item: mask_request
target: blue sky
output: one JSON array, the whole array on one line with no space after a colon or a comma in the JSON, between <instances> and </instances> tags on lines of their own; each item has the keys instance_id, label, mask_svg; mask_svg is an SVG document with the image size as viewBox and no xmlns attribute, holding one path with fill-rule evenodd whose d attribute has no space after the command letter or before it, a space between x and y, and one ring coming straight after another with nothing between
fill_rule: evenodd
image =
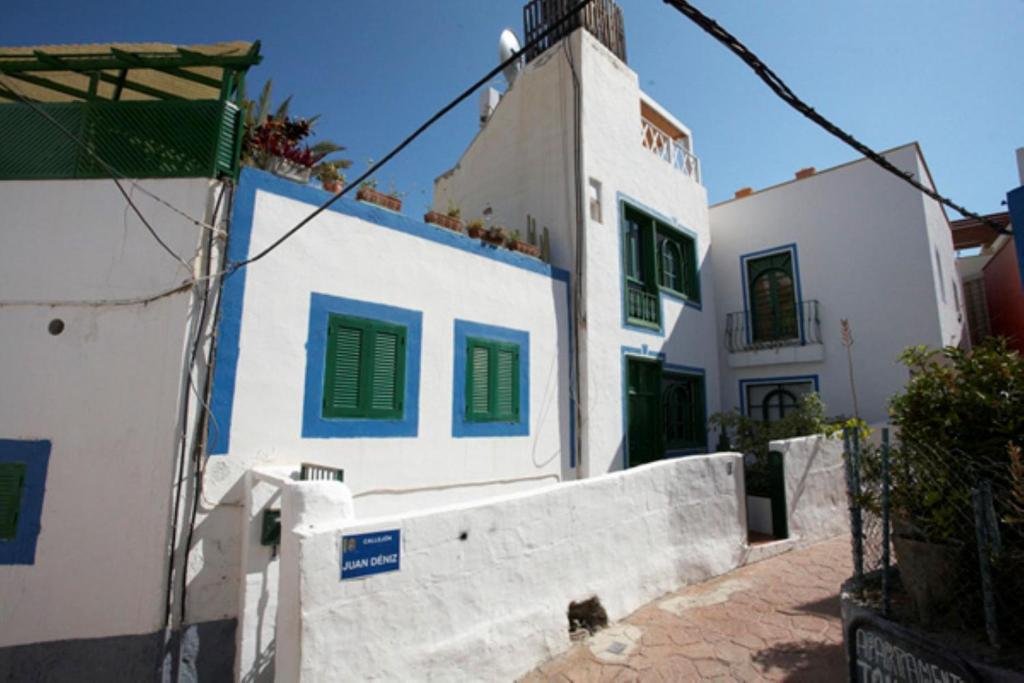
<instances>
[{"instance_id":1,"label":"blue sky","mask_svg":"<svg viewBox=\"0 0 1024 683\"><path fill-rule=\"evenodd\" d=\"M1013 149L1024 145L1024 91L1020 61L1024 6L1022 0L859 0L855 2L696 0L695 4L739 37L815 108L877 150L919 140L940 191L980 213L999 211L1007 190L1018 185ZM185 44L234 39L262 39L264 62L250 73L251 90L273 77L276 95L294 94L294 113L322 115L317 134L345 145L358 170L369 158L378 158L447 101L497 63L497 37L505 26L522 36L522 0L399 0L365 3L351 0L314 3L154 1L7 0L0 28L0 46L119 41L159 41ZM802 166L824 168L856 158L853 152L781 103L737 58L660 0L619 0L625 14L629 65L639 74L641 86L691 128L712 204L728 198L741 186L759 188L789 179ZM385 188L393 184L406 194L408 213L416 215L429 203L433 178L453 165L476 131L477 101L472 97L378 174Z\"/></svg>"}]
</instances>

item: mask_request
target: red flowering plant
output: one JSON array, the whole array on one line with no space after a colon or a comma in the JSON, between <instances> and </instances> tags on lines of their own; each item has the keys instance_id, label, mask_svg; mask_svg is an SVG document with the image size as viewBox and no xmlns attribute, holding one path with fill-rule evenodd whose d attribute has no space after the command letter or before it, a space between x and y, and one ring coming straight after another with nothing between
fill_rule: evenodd
<instances>
[{"instance_id":1,"label":"red flowering plant","mask_svg":"<svg viewBox=\"0 0 1024 683\"><path fill-rule=\"evenodd\" d=\"M305 118L291 117L288 112L292 97L285 98L273 114L269 112L271 82L267 81L258 102L245 101L245 132L243 142L242 163L266 170L272 167L278 159L284 159L304 169L311 169L315 174L319 174L321 165L329 163L336 169L350 167L351 161L344 159L324 161L327 156L344 150L344 147L328 140L319 141L311 146L305 142L313 133L313 127L318 117Z\"/></svg>"}]
</instances>

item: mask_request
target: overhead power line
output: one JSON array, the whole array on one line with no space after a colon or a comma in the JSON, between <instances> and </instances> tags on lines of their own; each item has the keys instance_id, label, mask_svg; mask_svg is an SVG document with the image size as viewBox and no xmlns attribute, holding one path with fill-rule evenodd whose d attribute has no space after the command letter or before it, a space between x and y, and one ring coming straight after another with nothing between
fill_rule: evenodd
<instances>
[{"instance_id":1,"label":"overhead power line","mask_svg":"<svg viewBox=\"0 0 1024 683\"><path fill-rule=\"evenodd\" d=\"M307 225L315 218L346 194L353 186L357 186L376 172L441 118L508 66L516 62L531 49L592 2L592 0L582 0L531 40L518 51L495 67L429 118L412 133L352 182L344 187L340 193L333 196L309 214L268 246L250 258L231 264L228 268L229 273L262 259Z\"/></svg>"},{"instance_id":2,"label":"overhead power line","mask_svg":"<svg viewBox=\"0 0 1024 683\"><path fill-rule=\"evenodd\" d=\"M683 14L703 30L724 45L750 67L761 80L765 82L772 91L793 108L831 134L881 167L919 190L933 199L967 217L975 219L999 234L1013 234L992 220L971 211L914 179L913 175L898 168L881 155L830 121L798 97L779 76L738 39L712 19L685 0L662 0Z\"/></svg>"}]
</instances>

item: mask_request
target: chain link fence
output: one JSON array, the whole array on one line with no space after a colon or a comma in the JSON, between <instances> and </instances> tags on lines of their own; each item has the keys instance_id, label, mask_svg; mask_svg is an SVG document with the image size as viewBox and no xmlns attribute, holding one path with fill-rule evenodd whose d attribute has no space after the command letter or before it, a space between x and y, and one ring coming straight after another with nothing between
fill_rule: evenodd
<instances>
[{"instance_id":1,"label":"chain link fence","mask_svg":"<svg viewBox=\"0 0 1024 683\"><path fill-rule=\"evenodd\" d=\"M854 586L859 599L891 620L922 629L939 638L988 659L1024 664L1024 464L1019 448L1007 445L1004 457L981 457L934 444L890 441L889 429L884 429L879 442L868 442L858 429L844 432L854 569ZM988 447L981 452L998 453L1005 449Z\"/></svg>"}]
</instances>

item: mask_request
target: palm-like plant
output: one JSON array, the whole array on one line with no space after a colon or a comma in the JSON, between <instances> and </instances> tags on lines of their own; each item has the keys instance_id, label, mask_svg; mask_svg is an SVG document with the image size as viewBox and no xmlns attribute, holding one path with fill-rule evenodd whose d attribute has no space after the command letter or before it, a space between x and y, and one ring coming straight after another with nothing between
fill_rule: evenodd
<instances>
[{"instance_id":1,"label":"palm-like plant","mask_svg":"<svg viewBox=\"0 0 1024 683\"><path fill-rule=\"evenodd\" d=\"M287 96L271 114L272 81L268 80L263 86L258 100L243 99L245 130L241 163L265 170L269 168L275 158L283 158L309 169L317 176L351 166L351 160L345 159L326 160L327 156L343 151L345 147L329 140L321 140L312 145L304 144L305 139L313 134L313 128L320 115L316 115L307 119L291 117L289 112L292 96Z\"/></svg>"}]
</instances>

